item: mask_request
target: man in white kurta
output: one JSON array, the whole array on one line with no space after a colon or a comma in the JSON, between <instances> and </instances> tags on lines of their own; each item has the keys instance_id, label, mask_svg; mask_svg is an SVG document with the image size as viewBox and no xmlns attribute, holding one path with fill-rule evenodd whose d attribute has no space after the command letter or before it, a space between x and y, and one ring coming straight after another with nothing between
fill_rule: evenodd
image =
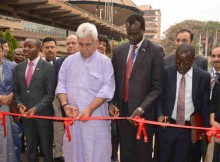
<instances>
[{"instance_id":1,"label":"man in white kurta","mask_svg":"<svg viewBox=\"0 0 220 162\"><path fill-rule=\"evenodd\" d=\"M58 83L56 91L67 116L73 116L73 111L77 109L79 118L94 116L108 116L108 104L107 102L111 100L114 94L115 86L113 68L110 59L97 51L96 47L97 41L95 36L87 32L87 35L80 33L84 27L90 31L94 25L89 23L84 23L77 31L77 35L79 46L79 52L66 58L60 69ZM98 120L92 121L77 121L70 128L72 139L69 143L65 134L64 138L63 149L65 162L111 162L111 142L110 121L106 120Z\"/></svg>"}]
</instances>

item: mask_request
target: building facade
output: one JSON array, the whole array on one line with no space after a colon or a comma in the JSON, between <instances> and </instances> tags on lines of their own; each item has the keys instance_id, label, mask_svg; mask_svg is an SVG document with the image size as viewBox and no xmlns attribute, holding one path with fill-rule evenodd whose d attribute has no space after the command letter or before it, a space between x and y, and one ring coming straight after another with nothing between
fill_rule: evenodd
<instances>
[{"instance_id":1,"label":"building facade","mask_svg":"<svg viewBox=\"0 0 220 162\"><path fill-rule=\"evenodd\" d=\"M161 26L161 13L160 9L151 9L153 8L149 5L143 5L138 7L144 12L145 25L146 24L145 28L145 32L144 34L145 38L146 38L154 42L158 42L160 40Z\"/></svg>"}]
</instances>

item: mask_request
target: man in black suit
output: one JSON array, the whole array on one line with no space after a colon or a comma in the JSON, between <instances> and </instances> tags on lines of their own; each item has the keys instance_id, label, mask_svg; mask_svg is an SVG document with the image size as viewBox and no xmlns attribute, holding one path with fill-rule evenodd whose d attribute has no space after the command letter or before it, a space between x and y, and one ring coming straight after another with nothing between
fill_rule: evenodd
<instances>
[{"instance_id":1,"label":"man in black suit","mask_svg":"<svg viewBox=\"0 0 220 162\"><path fill-rule=\"evenodd\" d=\"M194 35L192 31L188 29L182 29L177 32L176 37L175 44L176 48L180 45L184 43L193 45L193 41ZM207 141L205 140L201 140L193 144L193 162L200 162L201 156L205 157L207 146ZM208 61L203 55L197 54L196 53L195 58L193 64L194 67L197 67L203 70L207 71L208 67ZM176 55L174 54L173 54L166 56L164 59L164 67L174 66L176 62ZM158 128L158 131L160 131L160 128Z\"/></svg>"},{"instance_id":2,"label":"man in black suit","mask_svg":"<svg viewBox=\"0 0 220 162\"><path fill-rule=\"evenodd\" d=\"M13 91L15 95L19 110L28 118L22 118L22 122L24 129L24 133L26 137L27 157L28 162L38 162L37 148L39 143L44 155L44 162L52 162L53 160L52 143L53 145L53 125L52 120L36 119L29 119L28 116L35 115L48 116L52 116L54 112L53 109L52 102L54 98L55 90L55 81L54 79L55 75L55 71L52 65L46 62L40 58L39 53L41 49L41 43L38 39L32 38L27 38L24 43L23 48L24 48L24 52L28 60L23 62L16 66L14 73L14 77L13 81L14 83L14 87Z\"/></svg>"},{"instance_id":3,"label":"man in black suit","mask_svg":"<svg viewBox=\"0 0 220 162\"><path fill-rule=\"evenodd\" d=\"M209 111L210 81L210 74L205 71L195 67L192 67L195 56L195 49L192 45L186 44L182 44L177 48L176 55L176 66L172 66L165 69L165 76L163 93L161 95L156 105L156 109L158 120L161 123L165 118L165 116L168 117L168 122L174 124L191 125L190 121L190 117L194 112L198 112L202 114L203 121L205 126L209 126ZM162 135L159 135L159 141L160 147L162 154L159 154L160 162L190 162L192 149L191 134L191 129L185 129L169 127L165 127ZM162 145L160 142L162 140Z\"/></svg>"},{"instance_id":4,"label":"man in black suit","mask_svg":"<svg viewBox=\"0 0 220 162\"><path fill-rule=\"evenodd\" d=\"M63 152L62 149L63 143L64 127L63 123L60 121L55 121L53 122L54 134L54 146L55 144L54 151L54 162L64 162ZM57 43L55 39L50 37L47 37L42 40L42 52L44 53L45 57L45 61L49 62L49 63L54 65L56 60L56 56L58 48L57 47ZM56 116L61 117L62 115L61 110L61 106L58 98L56 97L55 97L53 102L54 114Z\"/></svg>"},{"instance_id":5,"label":"man in black suit","mask_svg":"<svg viewBox=\"0 0 220 162\"><path fill-rule=\"evenodd\" d=\"M177 32L176 37L175 44L176 48L180 45L184 43L189 44L193 44L193 41L194 35L191 30L187 29L182 29ZM206 58L202 55L197 54L195 57L195 58L193 66L200 68L206 71L207 71L208 66L208 62ZM164 59L164 63L165 67L174 66L175 64L175 56L176 58L175 54L173 54L166 56Z\"/></svg>"},{"instance_id":6,"label":"man in black suit","mask_svg":"<svg viewBox=\"0 0 220 162\"><path fill-rule=\"evenodd\" d=\"M163 49L159 46L151 42L143 37L145 29L145 21L143 17L139 14L135 14L128 17L126 24L127 35L130 42L115 48L113 51L112 61L114 69L116 82L116 88L115 97L113 101L119 109L121 116L130 116L132 119L136 116L140 116L148 120L155 120L154 105L155 101L160 94L162 90L163 74L164 63L163 62ZM153 128L151 125L147 125L148 143L144 143L142 136L140 141L136 139L137 127L128 121L123 121L119 121L117 122L119 130L120 146L120 162L152 162L152 146ZM112 109L113 105L110 105L110 109Z\"/></svg>"}]
</instances>

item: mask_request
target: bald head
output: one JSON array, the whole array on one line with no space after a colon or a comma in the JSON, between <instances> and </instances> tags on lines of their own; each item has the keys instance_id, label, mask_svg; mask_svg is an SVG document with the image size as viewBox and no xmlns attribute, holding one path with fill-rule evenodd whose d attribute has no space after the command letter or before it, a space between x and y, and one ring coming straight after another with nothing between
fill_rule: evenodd
<instances>
[{"instance_id":1,"label":"bald head","mask_svg":"<svg viewBox=\"0 0 220 162\"><path fill-rule=\"evenodd\" d=\"M67 54L70 55L75 53L78 52L78 46L77 37L74 35L69 35L66 39L66 44Z\"/></svg>"},{"instance_id":2,"label":"bald head","mask_svg":"<svg viewBox=\"0 0 220 162\"><path fill-rule=\"evenodd\" d=\"M24 53L22 48L16 48L14 51L13 59L17 64L23 62L25 59Z\"/></svg>"}]
</instances>

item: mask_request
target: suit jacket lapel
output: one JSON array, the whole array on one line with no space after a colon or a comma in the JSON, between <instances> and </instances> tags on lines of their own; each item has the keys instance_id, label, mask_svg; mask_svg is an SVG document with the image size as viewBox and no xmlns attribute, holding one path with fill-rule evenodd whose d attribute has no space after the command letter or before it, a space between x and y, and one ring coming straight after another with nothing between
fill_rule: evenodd
<instances>
[{"instance_id":1,"label":"suit jacket lapel","mask_svg":"<svg viewBox=\"0 0 220 162\"><path fill-rule=\"evenodd\" d=\"M2 67L4 78L5 79L6 79L6 75L8 74L8 67L7 66L9 65L5 64L4 60L2 63ZM4 88L2 89L5 89L5 81L4 82L0 82L0 86Z\"/></svg>"},{"instance_id":2,"label":"suit jacket lapel","mask_svg":"<svg viewBox=\"0 0 220 162\"><path fill-rule=\"evenodd\" d=\"M199 82L200 80L200 76L198 72L197 72L195 68L193 68L193 72L192 85L192 99L194 104L195 102L193 101L195 101L198 89Z\"/></svg>"},{"instance_id":3,"label":"suit jacket lapel","mask_svg":"<svg viewBox=\"0 0 220 162\"><path fill-rule=\"evenodd\" d=\"M22 77L21 77L23 84L24 82L27 87L26 82L26 70L28 62L29 61L25 61L23 65L22 63L21 72L20 70Z\"/></svg>"},{"instance_id":4,"label":"suit jacket lapel","mask_svg":"<svg viewBox=\"0 0 220 162\"><path fill-rule=\"evenodd\" d=\"M170 79L169 82L170 83L165 83L171 85L171 89L170 89L172 93L171 92L172 96L170 96L172 100L172 104L173 103L175 103L176 95L177 80L177 71L175 67L172 68L172 72L171 75L173 76L169 77L174 79ZM171 113L172 114L174 108L174 104L173 104L172 108Z\"/></svg>"},{"instance_id":5,"label":"suit jacket lapel","mask_svg":"<svg viewBox=\"0 0 220 162\"><path fill-rule=\"evenodd\" d=\"M122 60L121 65L121 69L123 76L125 76L126 68L128 54L130 45L128 42L124 47L123 52L121 55L122 58L120 59ZM123 78L124 80L124 77Z\"/></svg>"},{"instance_id":6,"label":"suit jacket lapel","mask_svg":"<svg viewBox=\"0 0 220 162\"><path fill-rule=\"evenodd\" d=\"M135 62L132 69L131 75L132 77L132 75L135 71L140 63L146 55L148 48L147 49L148 44L147 40L144 40L138 51Z\"/></svg>"}]
</instances>

